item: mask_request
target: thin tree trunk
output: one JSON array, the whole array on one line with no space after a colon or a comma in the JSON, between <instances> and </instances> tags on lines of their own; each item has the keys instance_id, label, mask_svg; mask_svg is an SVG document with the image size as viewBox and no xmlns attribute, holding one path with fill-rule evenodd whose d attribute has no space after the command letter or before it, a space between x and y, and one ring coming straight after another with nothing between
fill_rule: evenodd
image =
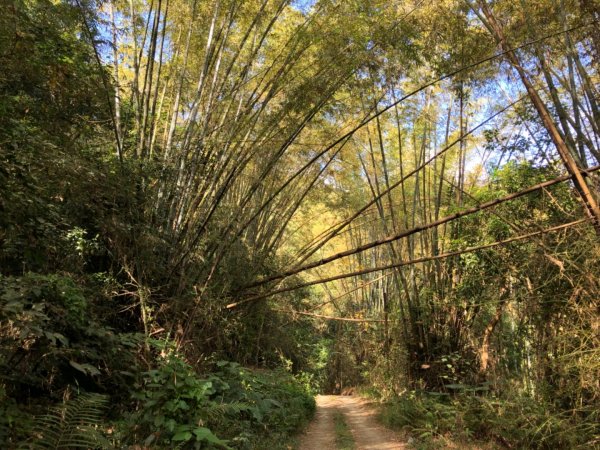
<instances>
[{"instance_id":1,"label":"thin tree trunk","mask_svg":"<svg viewBox=\"0 0 600 450\"><path fill-rule=\"evenodd\" d=\"M500 320L507 302L509 291L506 287L501 290L495 312L490 320L486 325L478 352L479 360L480 360L479 375L484 379L488 369L490 357L489 351L492 334Z\"/></svg>"},{"instance_id":2,"label":"thin tree trunk","mask_svg":"<svg viewBox=\"0 0 600 450\"><path fill-rule=\"evenodd\" d=\"M122 160L122 154L123 150L122 145L121 115L120 98L120 85L119 62L119 43L114 11L114 0L109 1L109 11L111 23L112 38L113 58L114 93L114 118L115 132L117 136L117 141L116 145L118 158Z\"/></svg>"}]
</instances>

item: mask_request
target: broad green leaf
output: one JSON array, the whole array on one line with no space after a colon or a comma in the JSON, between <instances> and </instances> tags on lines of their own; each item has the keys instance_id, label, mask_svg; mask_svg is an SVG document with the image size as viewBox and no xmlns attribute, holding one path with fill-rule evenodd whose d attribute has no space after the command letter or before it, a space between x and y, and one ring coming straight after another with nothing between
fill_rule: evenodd
<instances>
[{"instance_id":1,"label":"broad green leaf","mask_svg":"<svg viewBox=\"0 0 600 450\"><path fill-rule=\"evenodd\" d=\"M172 441L187 441L192 437L192 433L189 431L182 431L177 433L172 437Z\"/></svg>"}]
</instances>

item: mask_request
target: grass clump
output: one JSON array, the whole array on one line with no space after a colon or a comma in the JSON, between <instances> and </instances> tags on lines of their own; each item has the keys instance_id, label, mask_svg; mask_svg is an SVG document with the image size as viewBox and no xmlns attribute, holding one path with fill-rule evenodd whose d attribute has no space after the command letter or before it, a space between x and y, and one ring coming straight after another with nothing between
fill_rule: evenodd
<instances>
[{"instance_id":1,"label":"grass clump","mask_svg":"<svg viewBox=\"0 0 600 450\"><path fill-rule=\"evenodd\" d=\"M350 430L346 422L343 414L339 411L335 411L334 415L334 419L336 439L336 445L339 450L351 450L355 449L354 441Z\"/></svg>"}]
</instances>

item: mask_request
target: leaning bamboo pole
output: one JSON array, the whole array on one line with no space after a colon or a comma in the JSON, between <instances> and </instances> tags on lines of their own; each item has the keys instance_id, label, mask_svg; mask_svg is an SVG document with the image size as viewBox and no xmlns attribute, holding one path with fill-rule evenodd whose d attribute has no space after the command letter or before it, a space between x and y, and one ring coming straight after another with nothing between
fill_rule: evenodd
<instances>
[{"instance_id":1,"label":"leaning bamboo pole","mask_svg":"<svg viewBox=\"0 0 600 450\"><path fill-rule=\"evenodd\" d=\"M353 255L375 247L399 240L413 235L422 231L431 229L455 220L521 197L531 193L542 189L571 179L571 175L565 175L532 186L521 191L504 196L455 213L426 224L416 226L400 233L370 242L354 248L343 251L293 269L262 279L244 287L244 289L248 289L260 286L270 282L280 280L307 270L322 266L345 257ZM596 166L583 171L588 174L600 170L600 166Z\"/></svg>"},{"instance_id":2,"label":"leaning bamboo pole","mask_svg":"<svg viewBox=\"0 0 600 450\"><path fill-rule=\"evenodd\" d=\"M226 308L231 309L253 302L271 297L277 294L288 292L319 284L322 284L347 278L354 277L374 272L394 269L405 266L443 259L477 251L492 248L514 242L530 239L537 236L554 232L566 229L586 222L591 219L586 218L538 231L521 235L487 244L471 247L456 251L432 256L423 257L382 266L379 266L311 281L253 296L227 305Z\"/></svg>"},{"instance_id":3,"label":"leaning bamboo pole","mask_svg":"<svg viewBox=\"0 0 600 450\"><path fill-rule=\"evenodd\" d=\"M293 315L302 315L325 320L342 321L348 322L367 323L382 323L386 321L379 319L367 319L353 318L332 316L322 315L303 311L299 311L282 309L273 309L273 311Z\"/></svg>"}]
</instances>

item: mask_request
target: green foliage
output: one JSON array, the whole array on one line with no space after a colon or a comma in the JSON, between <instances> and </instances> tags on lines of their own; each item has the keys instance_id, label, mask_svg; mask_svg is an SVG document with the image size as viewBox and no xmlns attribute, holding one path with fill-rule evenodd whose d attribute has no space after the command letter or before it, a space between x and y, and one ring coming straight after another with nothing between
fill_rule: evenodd
<instances>
[{"instance_id":1,"label":"green foliage","mask_svg":"<svg viewBox=\"0 0 600 450\"><path fill-rule=\"evenodd\" d=\"M536 449L576 448L589 448L597 438L599 429L597 425L598 413L591 411L580 411L564 412L541 400L525 396L505 397L501 398L480 396L469 394L448 395L413 391L386 403L382 409L381 420L388 426L407 431L421 442L430 442L442 436L451 435L460 440L494 441L501 445L511 448Z\"/></svg>"},{"instance_id":2,"label":"green foliage","mask_svg":"<svg viewBox=\"0 0 600 450\"><path fill-rule=\"evenodd\" d=\"M46 276L33 274L29 274L23 277L0 277L0 322L5 330L3 334L0 363L9 365L16 357L16 353L37 352L38 346L43 351L52 348L51 354L55 356L70 347L70 341L76 341L84 326L87 303L81 291L70 278L53 275ZM14 370L20 361L17 359L9 371Z\"/></svg>"},{"instance_id":3,"label":"green foliage","mask_svg":"<svg viewBox=\"0 0 600 450\"><path fill-rule=\"evenodd\" d=\"M53 408L46 414L36 418L33 427L32 435L28 443L23 443L20 448L35 449L90 448L110 448L110 444L104 435L102 428L103 424L103 415L108 405L108 396L99 394L83 393L72 399L68 400L61 405Z\"/></svg>"},{"instance_id":4,"label":"green foliage","mask_svg":"<svg viewBox=\"0 0 600 450\"><path fill-rule=\"evenodd\" d=\"M196 351L200 354L214 354L219 358L235 361L245 366L268 368L268 369L285 368L317 393L320 389L323 381L323 370L327 356L323 351L321 336L316 331L314 320L305 318L291 318L289 314L283 314L275 310L280 305L261 302L246 310L227 311L222 305L232 299L211 292L205 294L202 308L196 309L197 319L195 325L190 332L190 342L186 347L186 354L191 355ZM310 304L306 299L311 293L300 291L285 298L293 308L300 310ZM182 307L181 314L185 319L190 302L194 299L176 299L177 307ZM240 264L226 266L231 275L235 273Z\"/></svg>"},{"instance_id":5,"label":"green foliage","mask_svg":"<svg viewBox=\"0 0 600 450\"><path fill-rule=\"evenodd\" d=\"M139 409L129 416L126 423L131 429L124 438L159 446L211 443L226 446L226 442L219 439L207 428L203 426L211 411L216 411L217 403L210 401L212 396L227 386L219 379L203 380L198 378L190 366L175 355L167 357L159 367L143 373L143 382L133 394L133 398L139 402Z\"/></svg>"},{"instance_id":6,"label":"green foliage","mask_svg":"<svg viewBox=\"0 0 600 450\"><path fill-rule=\"evenodd\" d=\"M119 443L157 447L265 447L266 435L283 440L306 421L315 405L307 392L370 381L385 398L405 385L424 386L453 394L399 399L389 412L391 422L412 427L427 438L458 429L464 435L527 447L576 446L591 440L598 399L597 288L598 258L597 240L565 231L521 242L399 270L392 277L366 288L369 276L319 291L304 290L228 312L222 305L275 288L271 283L248 291L247 286L296 266L304 230L315 215L325 224L351 215L386 184L393 183L487 112L479 108L495 95L494 64L481 65L403 101L387 114L381 108L432 78L432 72L446 74L490 55L496 46L463 2L445 1L433 7L381 1L315 2L314 16L274 1L168 3L144 1L110 3L116 10L115 43L101 2L60 0L13 0L0 4L0 434L0 446L10 447L31 431L32 411L57 402L74 386L111 395L111 418L120 423ZM382 221L357 220L319 253L338 252L346 235L353 247L507 194L559 175L560 169L545 148L550 142L529 104L500 129L485 132L491 168L488 179L459 176L458 184L473 194L460 196L441 179L452 183L458 158L454 149L377 203ZM582 217L581 205L567 182L510 202L390 246L393 253L370 251L327 269L361 268L484 244ZM587 49L597 46L573 28L573 62L557 58L558 97L572 97L573 121L563 134L584 132L574 142L586 163L586 141L597 138L590 127L597 73L584 66L595 61ZM355 317L381 317L381 293L390 295L389 326L325 325L322 340L311 318L295 319L274 310L282 304L305 311L319 293L333 297L363 283L355 305L333 303L337 313ZM564 29L587 19L572 1L559 27L557 2L543 2L519 11L517 2L493 2L510 29L532 31L514 19L521 16ZM318 156L304 172L295 172L353 124L362 122L369 109L378 119L341 142L329 168ZM183 354L156 343L147 350L148 337L135 333L142 329L155 337L172 330ZM80 397L44 420L50 428L65 426ZM557 36L538 49L521 48L518 56L556 55ZM202 367L207 355L255 367L284 368L286 372L250 370L229 361ZM467 173L475 166L470 153L477 136L462 141ZM520 395L504 400L472 394L493 395L508 387ZM478 355L487 329L486 370ZM124 153L117 159L114 131L122 139ZM280 287L303 283L301 277L288 277ZM121 66L110 67L112 48ZM513 44L530 39L519 31ZM321 203L327 212L307 206Z\"/></svg>"},{"instance_id":7,"label":"green foliage","mask_svg":"<svg viewBox=\"0 0 600 450\"><path fill-rule=\"evenodd\" d=\"M31 415L27 414L17 403L14 398L8 397L4 385L0 382L0 443L17 442L27 438L27 432L31 429L33 424Z\"/></svg>"},{"instance_id":8,"label":"green foliage","mask_svg":"<svg viewBox=\"0 0 600 450\"><path fill-rule=\"evenodd\" d=\"M97 322L92 314L96 308L88 298L94 298L77 281L68 276L28 274L22 277L0 277L0 366L2 370L0 382L5 383L7 395L17 399L24 395L31 397L48 397L57 401L69 385L78 384L92 390L116 389L118 396L130 382L137 365L136 358L139 342L138 335L116 333L113 329Z\"/></svg>"},{"instance_id":9,"label":"green foliage","mask_svg":"<svg viewBox=\"0 0 600 450\"><path fill-rule=\"evenodd\" d=\"M283 440L302 426L314 412L314 401L289 375L266 372L253 372L243 368L237 364L223 361L216 363L215 371L203 379L178 355L170 353L157 367L143 374L143 382L133 394L139 405L138 409L125 420L122 431L124 441L143 442L147 445L155 445L160 448L174 446L186 448L200 448L204 445L212 445L229 448L252 448L267 436L280 436Z\"/></svg>"},{"instance_id":10,"label":"green foliage","mask_svg":"<svg viewBox=\"0 0 600 450\"><path fill-rule=\"evenodd\" d=\"M82 185L98 183L97 151L94 146L104 142L108 128L104 124L107 114L106 99L99 87L100 71L81 29L81 8L68 2L14 0L0 5L0 64L3 68L0 78L0 251L1 274L18 274L22 271L42 271L69 265L80 266L81 261L68 254L71 244L68 234L77 226L87 230L91 218L83 219L93 202L77 202L83 197L93 196L98 189L87 189Z\"/></svg>"}]
</instances>

